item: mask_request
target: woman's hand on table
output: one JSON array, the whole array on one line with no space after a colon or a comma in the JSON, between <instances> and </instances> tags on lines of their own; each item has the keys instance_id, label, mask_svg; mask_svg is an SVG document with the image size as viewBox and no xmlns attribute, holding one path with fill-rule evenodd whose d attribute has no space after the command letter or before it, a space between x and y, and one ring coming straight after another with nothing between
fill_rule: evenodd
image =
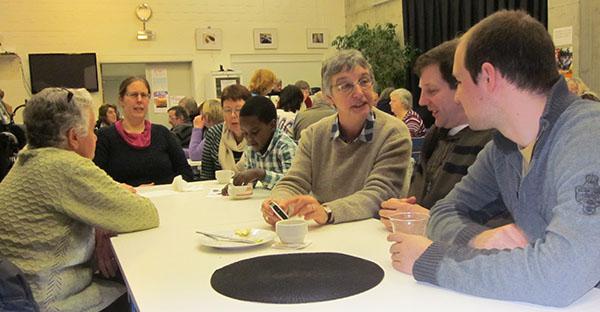
<instances>
[{"instance_id":1,"label":"woman's hand on table","mask_svg":"<svg viewBox=\"0 0 600 312\"><path fill-rule=\"evenodd\" d=\"M313 197L309 195L299 195L283 201L279 204L287 211L289 216L299 216L304 217L305 220L313 220L319 224L323 225L327 223L328 217L327 213L322 205Z\"/></svg>"},{"instance_id":2,"label":"woman's hand on table","mask_svg":"<svg viewBox=\"0 0 600 312\"><path fill-rule=\"evenodd\" d=\"M385 226L389 230L387 231L392 231L391 223L389 221L389 217L399 212L417 212L422 213L429 214L429 210L417 204L416 203L416 199L413 195L412 197L404 198L396 199L398 198L393 198L386 201L382 202L381 207L379 212L380 220Z\"/></svg>"},{"instance_id":3,"label":"woman's hand on table","mask_svg":"<svg viewBox=\"0 0 600 312\"><path fill-rule=\"evenodd\" d=\"M271 225L275 225L276 222L280 220L278 216L277 217L268 205L272 202L276 202L282 209L288 213L287 210L280 205L279 201L274 200L271 198L267 198L261 205L261 210L263 217L263 218L267 223Z\"/></svg>"},{"instance_id":4,"label":"woman's hand on table","mask_svg":"<svg viewBox=\"0 0 600 312\"><path fill-rule=\"evenodd\" d=\"M137 190L132 186L126 183L121 183L120 186L126 190L131 192L132 193L137 193Z\"/></svg>"},{"instance_id":5,"label":"woman's hand on table","mask_svg":"<svg viewBox=\"0 0 600 312\"><path fill-rule=\"evenodd\" d=\"M274 224L281 219L273 212L269 206L270 202L275 201L290 217L295 216L300 216L307 220L313 220L319 224L327 224L328 216L324 208L314 197L307 195L299 195L286 200L276 201L270 198L264 201L261 206L261 210L265 221L273 226Z\"/></svg>"}]
</instances>

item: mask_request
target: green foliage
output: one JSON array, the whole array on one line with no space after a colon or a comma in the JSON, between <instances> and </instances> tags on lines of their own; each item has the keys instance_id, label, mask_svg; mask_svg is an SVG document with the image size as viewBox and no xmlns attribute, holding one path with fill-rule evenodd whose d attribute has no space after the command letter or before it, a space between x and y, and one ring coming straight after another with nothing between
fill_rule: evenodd
<instances>
[{"instance_id":1,"label":"green foliage","mask_svg":"<svg viewBox=\"0 0 600 312\"><path fill-rule=\"evenodd\" d=\"M377 24L372 28L366 23L359 25L349 34L342 36L337 36L331 44L339 50L344 49L355 49L360 51L371 64L379 90L388 87L392 87L396 88L405 86L408 68L416 56L418 51L410 46L403 47L397 35L395 24L387 23L384 25Z\"/></svg>"}]
</instances>

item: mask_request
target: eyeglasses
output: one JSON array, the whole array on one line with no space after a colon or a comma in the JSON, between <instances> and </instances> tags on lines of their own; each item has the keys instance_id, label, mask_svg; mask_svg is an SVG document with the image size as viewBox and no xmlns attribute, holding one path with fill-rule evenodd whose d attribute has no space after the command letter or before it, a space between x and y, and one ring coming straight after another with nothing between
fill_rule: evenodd
<instances>
[{"instance_id":1,"label":"eyeglasses","mask_svg":"<svg viewBox=\"0 0 600 312\"><path fill-rule=\"evenodd\" d=\"M65 88L60 88L63 90L67 92L67 96L66 101L67 99L66 103L70 103L74 95L71 91Z\"/></svg>"},{"instance_id":2,"label":"eyeglasses","mask_svg":"<svg viewBox=\"0 0 600 312\"><path fill-rule=\"evenodd\" d=\"M349 82L345 82L334 86L337 90L344 94L349 95L354 91L356 86L358 85L362 90L366 90L371 87L372 87L373 83L373 81L368 77L364 77L360 79L355 83Z\"/></svg>"},{"instance_id":3,"label":"eyeglasses","mask_svg":"<svg viewBox=\"0 0 600 312\"><path fill-rule=\"evenodd\" d=\"M140 97L145 100L150 98L150 94L146 93L141 93L135 92L133 93L125 93L126 96L137 99L138 98Z\"/></svg>"},{"instance_id":4,"label":"eyeglasses","mask_svg":"<svg viewBox=\"0 0 600 312\"><path fill-rule=\"evenodd\" d=\"M239 115L241 111L241 109L223 109L223 113L228 114L232 114Z\"/></svg>"}]
</instances>

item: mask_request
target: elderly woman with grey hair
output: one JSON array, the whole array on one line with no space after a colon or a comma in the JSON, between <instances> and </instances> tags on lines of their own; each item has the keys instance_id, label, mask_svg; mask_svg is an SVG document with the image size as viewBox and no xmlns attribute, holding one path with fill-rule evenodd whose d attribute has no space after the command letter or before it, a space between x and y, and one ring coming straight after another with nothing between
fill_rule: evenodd
<instances>
[{"instance_id":1,"label":"elderly woman with grey hair","mask_svg":"<svg viewBox=\"0 0 600 312\"><path fill-rule=\"evenodd\" d=\"M411 141L407 127L399 120L373 107L375 99L373 89L374 78L371 66L359 51L353 50L344 50L338 52L324 62L322 69L322 90L337 109L337 113L323 119L304 130L292 165L288 172L273 189L271 198L263 202L262 211L265 221L270 224L274 224L279 220L269 207L270 201L275 201L290 215L298 215L321 224L339 223L375 217L382 201L393 197L404 196L402 192L411 153Z\"/></svg>"},{"instance_id":2,"label":"elderly woman with grey hair","mask_svg":"<svg viewBox=\"0 0 600 312\"><path fill-rule=\"evenodd\" d=\"M2 231L0 238L0 257L8 259L24 271L26 278L32 289L34 298L42 311L101 311L120 298L124 298L126 289L122 284L94 277L91 262L94 253L95 227L119 233L142 230L158 226L158 217L156 209L148 199L138 196L129 188L114 181L92 162L95 150L94 118L91 97L87 91L47 88L32 97L24 111L24 122L27 132L28 147L19 153L16 163L0 185L0 227ZM111 264L103 263L102 272Z\"/></svg>"},{"instance_id":3,"label":"elderly woman with grey hair","mask_svg":"<svg viewBox=\"0 0 600 312\"><path fill-rule=\"evenodd\" d=\"M403 121L408 127L411 137L421 137L425 135L426 129L424 123L419 114L412 109L413 98L411 92L403 88L399 88L390 93L390 103L391 109L395 116Z\"/></svg>"}]
</instances>

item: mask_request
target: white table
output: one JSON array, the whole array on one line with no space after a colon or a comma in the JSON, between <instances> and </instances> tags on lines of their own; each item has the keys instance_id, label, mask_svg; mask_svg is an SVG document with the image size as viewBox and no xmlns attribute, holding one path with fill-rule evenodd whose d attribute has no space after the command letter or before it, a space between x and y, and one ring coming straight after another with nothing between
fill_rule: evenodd
<instances>
[{"instance_id":1,"label":"white table","mask_svg":"<svg viewBox=\"0 0 600 312\"><path fill-rule=\"evenodd\" d=\"M253 198L245 200L233 200L223 197L207 197L210 188L221 187L214 182L200 182L206 188L196 192L174 193L169 186L159 186L139 191L149 195L158 209L160 217L160 228L140 232L120 235L111 240L131 295L140 311L282 311L364 311L375 309L394 311L470 311L500 312L513 311L600 311L600 290L595 289L567 308L557 309L524 303L494 300L470 296L416 281L411 277L394 270L391 265L388 251L390 243L386 241L387 233L379 221L373 219L356 222L318 227L312 225L306 238L313 243L301 251L289 251L270 248L270 244L245 249L229 250L212 249L201 245L195 230L200 229L211 231L241 228L250 228L274 229L263 221L259 210L260 202L269 195L265 190L256 190ZM354 296L325 302L283 305L248 302L229 298L214 291L210 285L210 279L214 271L233 262L262 255L291 253L294 252L339 252L367 259L380 265L386 273L381 283L372 289Z\"/></svg>"}]
</instances>

